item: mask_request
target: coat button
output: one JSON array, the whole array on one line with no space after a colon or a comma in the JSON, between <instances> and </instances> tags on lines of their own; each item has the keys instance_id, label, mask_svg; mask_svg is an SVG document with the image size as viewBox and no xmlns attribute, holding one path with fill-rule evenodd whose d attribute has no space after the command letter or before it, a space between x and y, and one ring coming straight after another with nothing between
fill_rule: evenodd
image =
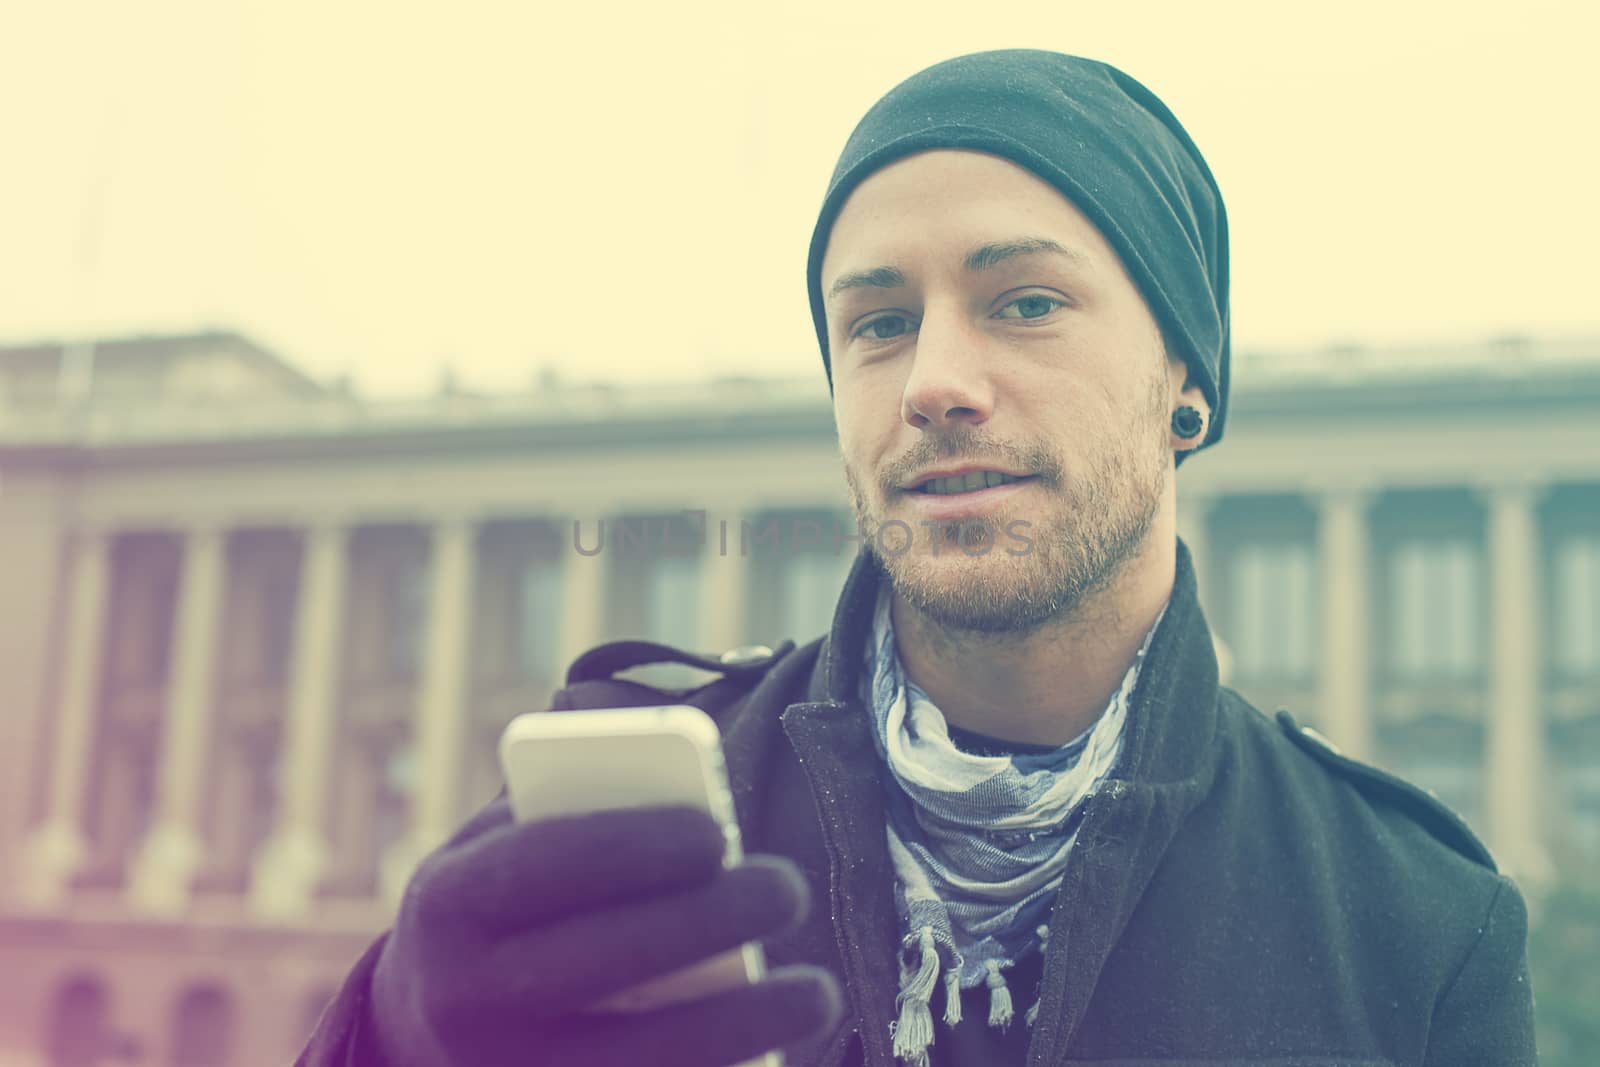
<instances>
[{"instance_id":1,"label":"coat button","mask_svg":"<svg viewBox=\"0 0 1600 1067\"><path fill-rule=\"evenodd\" d=\"M773 656L773 651L770 647L763 645L746 645L727 650L719 656L719 661L722 665L731 667L750 666L764 662Z\"/></svg>"}]
</instances>

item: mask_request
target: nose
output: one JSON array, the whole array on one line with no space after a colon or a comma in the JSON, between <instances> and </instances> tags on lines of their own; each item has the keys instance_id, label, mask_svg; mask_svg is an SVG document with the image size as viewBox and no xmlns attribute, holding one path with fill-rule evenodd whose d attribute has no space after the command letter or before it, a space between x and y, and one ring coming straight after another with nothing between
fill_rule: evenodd
<instances>
[{"instance_id":1,"label":"nose","mask_svg":"<svg viewBox=\"0 0 1600 1067\"><path fill-rule=\"evenodd\" d=\"M960 315L948 311L937 313L929 306L919 327L911 372L904 387L902 418L918 430L953 428L957 424L976 426L986 422L993 413L994 395L985 361L985 349L982 337L962 320Z\"/></svg>"}]
</instances>

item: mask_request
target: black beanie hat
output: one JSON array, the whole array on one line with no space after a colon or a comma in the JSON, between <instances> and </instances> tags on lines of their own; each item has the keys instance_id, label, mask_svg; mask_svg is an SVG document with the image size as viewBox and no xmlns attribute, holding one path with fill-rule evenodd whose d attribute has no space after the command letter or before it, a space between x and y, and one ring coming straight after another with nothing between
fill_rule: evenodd
<instances>
[{"instance_id":1,"label":"black beanie hat","mask_svg":"<svg viewBox=\"0 0 1600 1067\"><path fill-rule=\"evenodd\" d=\"M1228 390L1230 347L1227 221L1220 191L1197 147L1169 109L1141 83L1105 63L1047 51L1016 49L976 53L942 62L908 78L873 106L852 133L833 173L809 248L808 283L814 323L831 389L831 366L820 270L834 221L853 189L872 172L909 155L936 148L977 150L1002 157L1026 168L1056 188L1096 226L1114 248L1157 321L1173 355L1182 356L1213 408L1202 448L1222 436Z\"/></svg>"}]
</instances>

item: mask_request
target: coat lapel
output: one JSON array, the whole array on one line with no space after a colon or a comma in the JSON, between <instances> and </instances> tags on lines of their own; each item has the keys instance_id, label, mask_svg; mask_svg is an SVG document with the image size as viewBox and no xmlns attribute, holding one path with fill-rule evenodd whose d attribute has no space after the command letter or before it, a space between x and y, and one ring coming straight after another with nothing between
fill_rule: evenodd
<instances>
[{"instance_id":1,"label":"coat lapel","mask_svg":"<svg viewBox=\"0 0 1600 1067\"><path fill-rule=\"evenodd\" d=\"M867 1065L893 1066L889 1030L897 985L898 924L893 893L894 879L887 848L882 787L876 755L864 712L858 705L820 702L791 705L782 716L782 725L797 757L793 766L802 772L814 805L808 820L821 834L811 833L808 845L820 843L827 881L815 900L816 938L826 932L834 941L852 1014L858 1022Z\"/></svg>"},{"instance_id":2,"label":"coat lapel","mask_svg":"<svg viewBox=\"0 0 1600 1067\"><path fill-rule=\"evenodd\" d=\"M1089 801L1074 852L1052 911L1039 1017L1028 1056L1029 1065L1053 1067L1066 1062L1072 1039L1083 1019L1105 963L1183 821L1210 789L1216 775L1217 663L1211 637L1201 613L1190 555L1180 540L1174 591L1130 703L1122 760L1113 775Z\"/></svg>"},{"instance_id":3,"label":"coat lapel","mask_svg":"<svg viewBox=\"0 0 1600 1067\"><path fill-rule=\"evenodd\" d=\"M806 701L791 704L780 717L798 786L786 795L811 795L810 810L804 815L791 814L809 828L812 847L820 846L826 879L816 900L828 900L830 915L817 915L819 927L826 921L853 1018L859 1031L864 1061L869 1067L895 1067L889 1032L898 984L898 929L892 865L888 854L883 792L885 771L871 736L871 720L859 699L859 680L881 573L870 555L859 555L845 584L829 636L823 642L809 680Z\"/></svg>"},{"instance_id":4,"label":"coat lapel","mask_svg":"<svg viewBox=\"0 0 1600 1067\"><path fill-rule=\"evenodd\" d=\"M892 871L887 850L880 764L870 735L870 719L855 698L836 699L829 680L851 674L848 650L865 648L865 634L855 632L871 613L854 610L859 597L875 598L875 570L859 560L843 595L832 634L819 647L794 653L766 678L724 729L724 748L746 850L782 854L796 863L811 890L812 908L798 927L765 941L769 964L810 963L823 966L842 978L850 1011L839 1032L807 1049L789 1051L792 1063L839 1063L854 1033L859 1032L868 1065L895 1067L888 1033L897 985L897 930Z\"/></svg>"}]
</instances>

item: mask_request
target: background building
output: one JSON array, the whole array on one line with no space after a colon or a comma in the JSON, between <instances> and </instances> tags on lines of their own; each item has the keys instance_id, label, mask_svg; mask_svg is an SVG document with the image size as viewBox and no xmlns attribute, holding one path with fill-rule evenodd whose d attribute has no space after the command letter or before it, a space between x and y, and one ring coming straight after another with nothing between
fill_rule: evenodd
<instances>
[{"instance_id":1,"label":"background building","mask_svg":"<svg viewBox=\"0 0 1600 1067\"><path fill-rule=\"evenodd\" d=\"M243 337L202 335L0 349L0 871L0 1067L114 1063L259 1067L289 1063L345 968L388 919L412 865L499 787L493 743L511 715L541 708L573 655L608 636L646 635L711 649L821 633L854 546L833 533L850 528L823 383L732 380L636 390L553 385L525 395L476 397L449 390L422 402L374 405L319 385ZM1481 832L1504 866L1531 888L1600 860L1600 343L1507 339L1471 346L1240 355L1228 441L1180 473L1181 520L1232 683L1267 710L1284 705L1346 749L1431 787Z\"/></svg>"}]
</instances>

